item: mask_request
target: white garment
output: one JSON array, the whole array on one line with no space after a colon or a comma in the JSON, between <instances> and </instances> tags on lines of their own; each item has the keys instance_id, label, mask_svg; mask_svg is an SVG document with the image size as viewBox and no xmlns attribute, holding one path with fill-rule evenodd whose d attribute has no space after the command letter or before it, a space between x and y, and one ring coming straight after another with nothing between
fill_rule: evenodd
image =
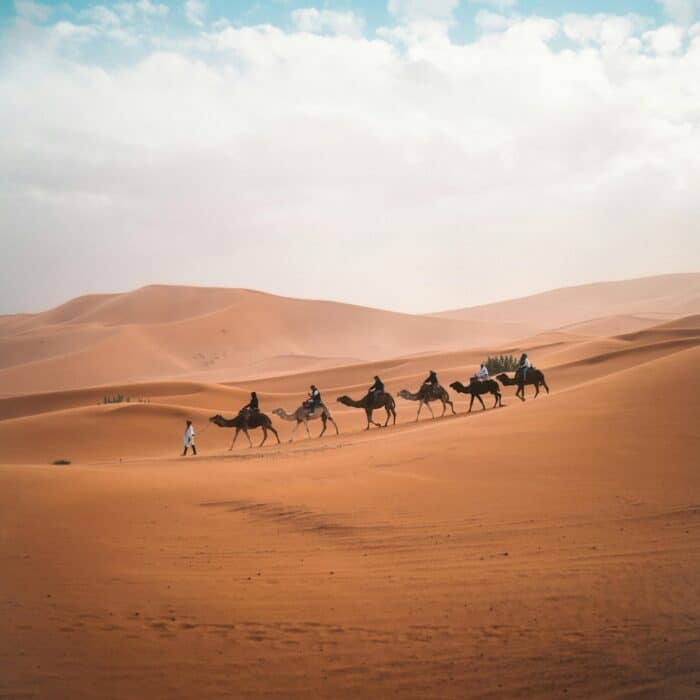
<instances>
[{"instance_id":1,"label":"white garment","mask_svg":"<svg viewBox=\"0 0 700 700\"><path fill-rule=\"evenodd\" d=\"M186 430L183 439L183 446L188 447L194 445L194 439L195 435L193 426L189 425Z\"/></svg>"},{"instance_id":2,"label":"white garment","mask_svg":"<svg viewBox=\"0 0 700 700\"><path fill-rule=\"evenodd\" d=\"M478 379L488 379L489 375L489 374L488 370L486 366L481 366L477 374Z\"/></svg>"}]
</instances>

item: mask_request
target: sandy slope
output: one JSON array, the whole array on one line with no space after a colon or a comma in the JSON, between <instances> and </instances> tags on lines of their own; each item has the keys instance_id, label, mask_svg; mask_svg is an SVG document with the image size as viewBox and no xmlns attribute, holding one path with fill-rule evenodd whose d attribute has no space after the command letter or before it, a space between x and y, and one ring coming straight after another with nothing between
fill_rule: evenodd
<instances>
[{"instance_id":1,"label":"sandy slope","mask_svg":"<svg viewBox=\"0 0 700 700\"><path fill-rule=\"evenodd\" d=\"M29 416L31 397L3 401L3 409L23 416L0 420L0 434L6 457L24 461L63 451L86 463L62 467L21 464L0 466L0 605L0 695L11 697L92 698L190 697L695 698L700 692L700 487L698 419L700 415L700 325L698 317L649 331L578 344L559 333L543 339L537 354L554 390L550 396L520 404L506 391L506 409L411 424L414 407L403 405L398 428L362 433L357 412L337 409L342 437L224 455L228 434L217 429L200 435L201 458L173 459L184 415L205 416L209 410L241 399L245 389L186 383L157 383L139 388L152 394L153 403L97 407L90 391L44 395L34 400L51 412ZM391 387L416 381L428 363L462 372L472 360L468 353L447 353L386 364ZM328 386L351 388L372 366L325 370ZM286 376L273 394L262 386L264 405L297 400L297 380Z\"/></svg>"},{"instance_id":2,"label":"sandy slope","mask_svg":"<svg viewBox=\"0 0 700 700\"><path fill-rule=\"evenodd\" d=\"M214 381L324 367L414 352L463 347L485 342L503 342L527 333L528 325L459 321L395 313L331 302L290 299L246 290L153 286L125 294L82 297L45 313L7 318L0 326L0 390L4 395L91 386L97 384L183 378Z\"/></svg>"},{"instance_id":3,"label":"sandy slope","mask_svg":"<svg viewBox=\"0 0 700 700\"><path fill-rule=\"evenodd\" d=\"M221 382L319 371L336 366L387 359L419 353L475 348L501 350L515 343L531 347L534 342L518 340L557 329L571 339L608 336L637 331L692 313L700 313L700 275L675 275L557 290L528 298L430 316L417 316L330 302L292 299L239 289L150 286L126 294L92 295L78 298L47 312L0 317L0 396L79 388L112 383L187 380L203 382Z\"/></svg>"},{"instance_id":4,"label":"sandy slope","mask_svg":"<svg viewBox=\"0 0 700 700\"><path fill-rule=\"evenodd\" d=\"M437 317L476 321L484 320L532 324L542 331L559 327L574 332L595 335L609 335L655 325L665 320L700 313L700 273L665 275L629 280L591 284L558 289L522 298L474 307L442 312Z\"/></svg>"}]
</instances>

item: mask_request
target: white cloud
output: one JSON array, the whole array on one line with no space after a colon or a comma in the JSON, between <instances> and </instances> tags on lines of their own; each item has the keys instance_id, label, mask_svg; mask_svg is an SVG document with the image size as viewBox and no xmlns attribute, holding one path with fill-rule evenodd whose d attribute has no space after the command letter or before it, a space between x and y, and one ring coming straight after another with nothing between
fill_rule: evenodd
<instances>
[{"instance_id":1,"label":"white cloud","mask_svg":"<svg viewBox=\"0 0 700 700\"><path fill-rule=\"evenodd\" d=\"M444 308L572 282L699 268L700 134L696 127L700 106L700 38L675 44L668 31L652 33L625 18L597 17L590 24L571 16L559 20L510 18L507 26L464 44L450 40L443 17L400 23L402 50L396 50L397 33L373 39L329 36L265 26L228 27L196 35L195 53L166 36L171 49L153 52L134 64L100 67L54 48L49 32L75 37L75 25L64 23L32 28L31 45L6 42L13 60L0 63L0 228L4 233L0 269L6 310L35 306L90 289L123 289L154 281L239 285L304 296L337 298L407 310ZM492 265L469 265L470 258L485 247ZM566 50L554 50L553 37L570 36ZM367 274L367 268L392 270L392 286L383 275Z\"/></svg>"},{"instance_id":2,"label":"white cloud","mask_svg":"<svg viewBox=\"0 0 700 700\"><path fill-rule=\"evenodd\" d=\"M102 27L112 27L120 25L120 20L117 14L105 6L98 5L89 7L80 12L80 16Z\"/></svg>"},{"instance_id":3,"label":"white cloud","mask_svg":"<svg viewBox=\"0 0 700 700\"><path fill-rule=\"evenodd\" d=\"M518 0L468 0L470 4L483 5L491 6L501 12L508 9L513 8L517 5Z\"/></svg>"},{"instance_id":4,"label":"white cloud","mask_svg":"<svg viewBox=\"0 0 700 700\"><path fill-rule=\"evenodd\" d=\"M200 27L203 26L205 17L207 12L207 4L202 0L186 0L184 6L185 14L189 22L196 26Z\"/></svg>"},{"instance_id":5,"label":"white cloud","mask_svg":"<svg viewBox=\"0 0 700 700\"><path fill-rule=\"evenodd\" d=\"M643 34L643 40L650 46L651 50L660 55L676 53L681 49L685 32L681 27L670 25L666 25L656 30L649 31Z\"/></svg>"},{"instance_id":6,"label":"white cloud","mask_svg":"<svg viewBox=\"0 0 700 700\"><path fill-rule=\"evenodd\" d=\"M14 0L14 5L17 15L29 21L45 22L51 14L51 9L49 6L30 0Z\"/></svg>"},{"instance_id":7,"label":"white cloud","mask_svg":"<svg viewBox=\"0 0 700 700\"><path fill-rule=\"evenodd\" d=\"M504 30L516 23L519 19L506 16L486 10L480 10L475 17L475 22L479 29L484 32L495 32Z\"/></svg>"},{"instance_id":8,"label":"white cloud","mask_svg":"<svg viewBox=\"0 0 700 700\"><path fill-rule=\"evenodd\" d=\"M661 5L664 11L669 18L675 22L685 25L691 24L700 10L700 0L657 0Z\"/></svg>"},{"instance_id":9,"label":"white cloud","mask_svg":"<svg viewBox=\"0 0 700 700\"><path fill-rule=\"evenodd\" d=\"M389 0L388 5L388 11L393 15L403 20L411 21L429 18L446 20L451 19L454 11L459 4L459 0Z\"/></svg>"},{"instance_id":10,"label":"white cloud","mask_svg":"<svg viewBox=\"0 0 700 700\"><path fill-rule=\"evenodd\" d=\"M300 31L311 33L320 33L329 32L333 34L359 37L362 33L364 24L362 19L349 10L344 12L312 8L303 8L292 11L292 19L296 28Z\"/></svg>"},{"instance_id":11,"label":"white cloud","mask_svg":"<svg viewBox=\"0 0 700 700\"><path fill-rule=\"evenodd\" d=\"M139 15L147 17L165 17L168 13L168 7L164 4L154 3L149 0L138 0L135 2L125 2L119 3L115 6L118 12L128 21L134 21Z\"/></svg>"}]
</instances>

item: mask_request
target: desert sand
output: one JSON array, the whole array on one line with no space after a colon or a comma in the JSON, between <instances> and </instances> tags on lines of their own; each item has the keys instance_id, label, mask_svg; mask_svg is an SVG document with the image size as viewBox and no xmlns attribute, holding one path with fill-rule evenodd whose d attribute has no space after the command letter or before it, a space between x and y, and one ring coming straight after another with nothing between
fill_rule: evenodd
<instances>
[{"instance_id":1,"label":"desert sand","mask_svg":"<svg viewBox=\"0 0 700 700\"><path fill-rule=\"evenodd\" d=\"M186 290L172 309L162 288L141 289L154 303L119 295L82 298L49 313L2 318L0 513L0 697L75 698L311 697L502 698L696 698L700 696L700 328L691 277L675 285L655 279L609 296L613 303L584 318L557 311L522 320L523 335L513 335L517 316L447 320L376 312L375 357L367 356L348 323L371 323L365 309L331 306L327 318L341 317L320 350L310 320L324 303L312 302L289 318L296 300L275 316L276 299L263 295L260 326L244 336L230 328L230 351L215 331L234 316L232 298L250 310L261 301L237 290ZM417 404L397 399L397 426L365 432L362 412L334 402L341 393L359 397L377 372L392 393L416 386L432 367L444 383L467 378L484 354L527 350L545 374L552 393L520 403L511 386L503 389L504 407L466 414L466 397L451 392L458 415L415 422ZM273 419L283 442L249 450L243 438L228 452L232 432L207 424L212 413L232 415L255 387L264 411L298 406L312 380L319 385L342 433L287 443L293 424ZM187 325L195 326L209 352L229 353L218 368L197 369ZM189 416L197 428L198 457L179 458L184 421ZM256 341L269 360L257 380L252 377ZM666 310L648 303L672 292L676 301ZM130 402L103 405L104 395L130 396ZM460 324L480 324L486 335L471 336ZM309 366L308 356L327 358Z\"/></svg>"}]
</instances>

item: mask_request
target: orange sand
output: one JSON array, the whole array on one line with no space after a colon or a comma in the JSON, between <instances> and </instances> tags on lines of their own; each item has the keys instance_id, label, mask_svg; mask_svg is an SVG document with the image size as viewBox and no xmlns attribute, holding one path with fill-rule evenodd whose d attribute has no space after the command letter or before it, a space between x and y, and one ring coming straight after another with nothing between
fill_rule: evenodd
<instances>
[{"instance_id":1,"label":"orange sand","mask_svg":"<svg viewBox=\"0 0 700 700\"><path fill-rule=\"evenodd\" d=\"M607 337L582 336L567 331L543 332L526 347L545 374L553 393L521 404L504 388L504 408L466 415L464 397L455 397L459 416L414 422L416 404L397 399L398 427L364 433L362 413L333 402L341 392L358 396L377 370L392 390L415 386L432 366L444 382L466 378L483 353L476 350L451 350L228 385L161 378L147 383L9 396L0 401L0 542L0 697L82 698L191 697L690 698L700 697L700 432L700 316L693 317ZM314 377L341 427L341 435L314 440L250 450L241 441L228 453L231 431L205 426L212 412L233 413L253 385L260 390L263 410L295 407ZM186 415L195 419L200 457L178 458ZM105 393L122 393L151 402L98 406ZM284 441L293 425L274 420ZM47 464L59 456L74 460L70 467ZM94 308L93 300L78 304L71 314Z\"/></svg>"}]
</instances>

